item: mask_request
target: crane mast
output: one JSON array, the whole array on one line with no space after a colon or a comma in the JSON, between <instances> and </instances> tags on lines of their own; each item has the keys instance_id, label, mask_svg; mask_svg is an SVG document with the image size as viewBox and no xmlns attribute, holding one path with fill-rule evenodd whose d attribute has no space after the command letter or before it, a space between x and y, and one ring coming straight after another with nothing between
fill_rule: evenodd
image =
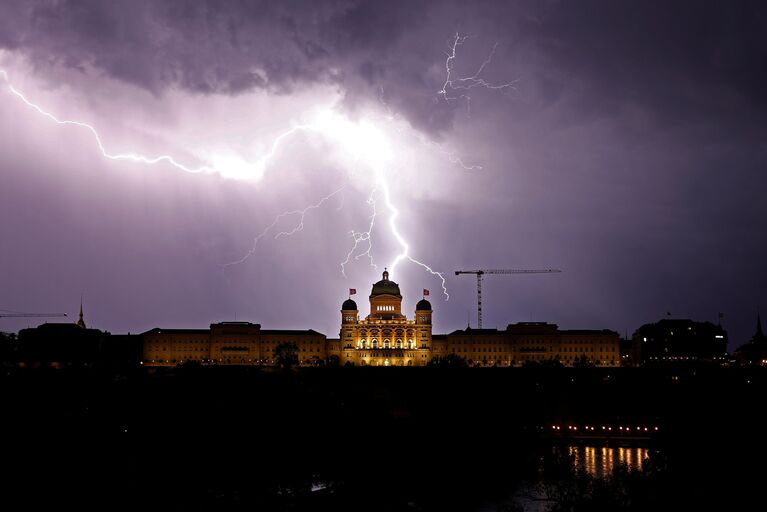
<instances>
[{"instance_id":1,"label":"crane mast","mask_svg":"<svg viewBox=\"0 0 767 512\"><path fill-rule=\"evenodd\" d=\"M484 274L529 274L552 273L560 273L562 270L554 269L478 269L476 270L463 270L455 271L455 275L468 274L475 274L477 278L477 325L480 330L482 327L482 282Z\"/></svg>"}]
</instances>

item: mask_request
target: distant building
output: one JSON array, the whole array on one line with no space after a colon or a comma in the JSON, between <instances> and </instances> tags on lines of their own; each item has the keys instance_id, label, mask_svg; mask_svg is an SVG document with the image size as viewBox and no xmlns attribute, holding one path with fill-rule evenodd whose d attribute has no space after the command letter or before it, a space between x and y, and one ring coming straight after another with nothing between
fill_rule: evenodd
<instances>
[{"instance_id":1,"label":"distant building","mask_svg":"<svg viewBox=\"0 0 767 512\"><path fill-rule=\"evenodd\" d=\"M147 366L171 366L191 362L206 364L231 365L267 365L274 364L274 348L281 343L295 343L299 350L299 362L304 365L326 360L326 336L313 330L262 330L260 325L247 322L223 322L211 325L209 329L166 329L156 328L142 334L143 340L143 354L142 363Z\"/></svg>"},{"instance_id":2,"label":"distant building","mask_svg":"<svg viewBox=\"0 0 767 512\"><path fill-rule=\"evenodd\" d=\"M761 319L758 313L755 333L750 341L740 347L736 350L734 355L736 360L743 365L758 365L767 366L767 339L762 330Z\"/></svg>"},{"instance_id":3,"label":"distant building","mask_svg":"<svg viewBox=\"0 0 767 512\"><path fill-rule=\"evenodd\" d=\"M646 324L639 328L633 335L634 354L643 365L659 363L688 362L701 362L722 363L727 360L727 333L722 327L709 322L697 322L686 319L663 319L655 323Z\"/></svg>"},{"instance_id":4,"label":"distant building","mask_svg":"<svg viewBox=\"0 0 767 512\"><path fill-rule=\"evenodd\" d=\"M620 339L618 333L608 330L559 330L557 325L543 322L523 322L508 325L506 330L488 329L468 329L455 331L446 336L447 352L465 358L471 366L521 366L527 364L546 364L555 363L567 366L601 366L612 367L620 365Z\"/></svg>"},{"instance_id":5,"label":"distant building","mask_svg":"<svg viewBox=\"0 0 767 512\"><path fill-rule=\"evenodd\" d=\"M635 353L633 339L629 338L621 338L620 343L620 348L621 366L636 366L640 363L639 359L638 354Z\"/></svg>"},{"instance_id":6,"label":"distant building","mask_svg":"<svg viewBox=\"0 0 767 512\"><path fill-rule=\"evenodd\" d=\"M113 336L109 333L98 329L88 329L83 318L83 308L81 302L79 320L75 323L45 323L33 328L23 329L19 332L14 351L3 355L10 363L27 366L52 366L57 367L106 365L113 366L133 366L138 363L137 350L140 345L140 339L136 336Z\"/></svg>"}]
</instances>

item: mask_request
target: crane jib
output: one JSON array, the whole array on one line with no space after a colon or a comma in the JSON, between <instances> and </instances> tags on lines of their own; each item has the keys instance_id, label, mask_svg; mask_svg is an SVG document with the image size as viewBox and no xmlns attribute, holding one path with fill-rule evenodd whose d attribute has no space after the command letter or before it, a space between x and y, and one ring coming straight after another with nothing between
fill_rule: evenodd
<instances>
[{"instance_id":1,"label":"crane jib","mask_svg":"<svg viewBox=\"0 0 767 512\"><path fill-rule=\"evenodd\" d=\"M551 273L559 273L562 271L558 269L479 269L475 270L463 270L455 271L455 275L466 274L475 274L477 277L477 325L480 330L482 327L482 296L481 292L482 286L482 276L486 274L528 274Z\"/></svg>"}]
</instances>

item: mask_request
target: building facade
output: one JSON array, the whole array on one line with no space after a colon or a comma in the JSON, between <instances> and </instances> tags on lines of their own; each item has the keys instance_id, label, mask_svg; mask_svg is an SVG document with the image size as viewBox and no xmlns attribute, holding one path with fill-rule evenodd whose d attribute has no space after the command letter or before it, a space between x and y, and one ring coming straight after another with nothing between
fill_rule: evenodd
<instances>
[{"instance_id":1,"label":"building facade","mask_svg":"<svg viewBox=\"0 0 767 512\"><path fill-rule=\"evenodd\" d=\"M708 322L698 322L686 319L663 319L655 323L645 324L636 331L633 336L633 345L634 359L642 364L670 363L687 361L692 362L706 362L719 364L727 360L727 333L721 326Z\"/></svg>"},{"instance_id":2,"label":"building facade","mask_svg":"<svg viewBox=\"0 0 767 512\"><path fill-rule=\"evenodd\" d=\"M274 365L274 348L281 343L294 343L298 349L299 364L307 365L316 364L327 359L325 335L312 330L262 330L260 325L247 322L224 322L216 324L212 324L209 329L164 329L156 328L142 334L143 340L143 357L142 364L146 366L172 366L192 362L203 364L232 365Z\"/></svg>"},{"instance_id":3,"label":"building facade","mask_svg":"<svg viewBox=\"0 0 767 512\"><path fill-rule=\"evenodd\" d=\"M620 339L618 333L608 330L559 330L557 325L543 322L523 322L509 325L505 330L489 329L468 329L455 331L446 336L446 353L457 355L465 359L470 366L522 366L528 364L545 364L554 362L566 366L600 366L611 367L620 366Z\"/></svg>"},{"instance_id":4,"label":"building facade","mask_svg":"<svg viewBox=\"0 0 767 512\"><path fill-rule=\"evenodd\" d=\"M365 366L424 366L432 359L432 305L424 298L416 304L413 320L402 313L402 297L398 284L389 279L389 274L385 269L381 280L374 284L369 298L370 312L364 319L360 318L357 304L350 298L342 304L340 340L330 353L338 356L341 364L351 364Z\"/></svg>"},{"instance_id":5,"label":"building facade","mask_svg":"<svg viewBox=\"0 0 767 512\"><path fill-rule=\"evenodd\" d=\"M620 340L616 331L578 330L560 331L555 324L526 322L509 325L505 330L468 328L441 335L432 334L432 306L424 297L415 304L412 319L403 312L399 284L389 279L389 273L384 271L381 280L373 284L369 299L369 313L363 318L356 302L350 298L342 303L339 339L328 339L322 334L312 330L262 330L260 325L246 322L225 322L211 325L209 329L153 329L143 334L143 364L147 366L172 366L189 362L224 365L274 365L274 348L283 343L291 343L297 346L299 365L336 364L362 366L424 366L435 360L452 354L463 358L471 366L518 366L555 361L564 365L620 366Z\"/></svg>"}]
</instances>

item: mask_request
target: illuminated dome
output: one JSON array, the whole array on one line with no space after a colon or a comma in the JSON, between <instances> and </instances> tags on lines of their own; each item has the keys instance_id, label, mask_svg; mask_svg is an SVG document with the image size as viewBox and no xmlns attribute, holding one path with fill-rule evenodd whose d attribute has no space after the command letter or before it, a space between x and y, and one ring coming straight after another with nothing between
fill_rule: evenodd
<instances>
[{"instance_id":1,"label":"illuminated dome","mask_svg":"<svg viewBox=\"0 0 767 512\"><path fill-rule=\"evenodd\" d=\"M354 300L348 299L344 301L342 306L342 310L358 310L357 305Z\"/></svg>"},{"instance_id":2,"label":"illuminated dome","mask_svg":"<svg viewBox=\"0 0 767 512\"><path fill-rule=\"evenodd\" d=\"M385 270L383 273L383 279L374 284L371 293L371 297L386 294L395 296L401 299L402 297L400 293L399 285L394 282L389 280L389 273Z\"/></svg>"},{"instance_id":3,"label":"illuminated dome","mask_svg":"<svg viewBox=\"0 0 767 512\"><path fill-rule=\"evenodd\" d=\"M431 311L432 309L430 302L425 299L422 299L417 303L416 308L417 311Z\"/></svg>"}]
</instances>

